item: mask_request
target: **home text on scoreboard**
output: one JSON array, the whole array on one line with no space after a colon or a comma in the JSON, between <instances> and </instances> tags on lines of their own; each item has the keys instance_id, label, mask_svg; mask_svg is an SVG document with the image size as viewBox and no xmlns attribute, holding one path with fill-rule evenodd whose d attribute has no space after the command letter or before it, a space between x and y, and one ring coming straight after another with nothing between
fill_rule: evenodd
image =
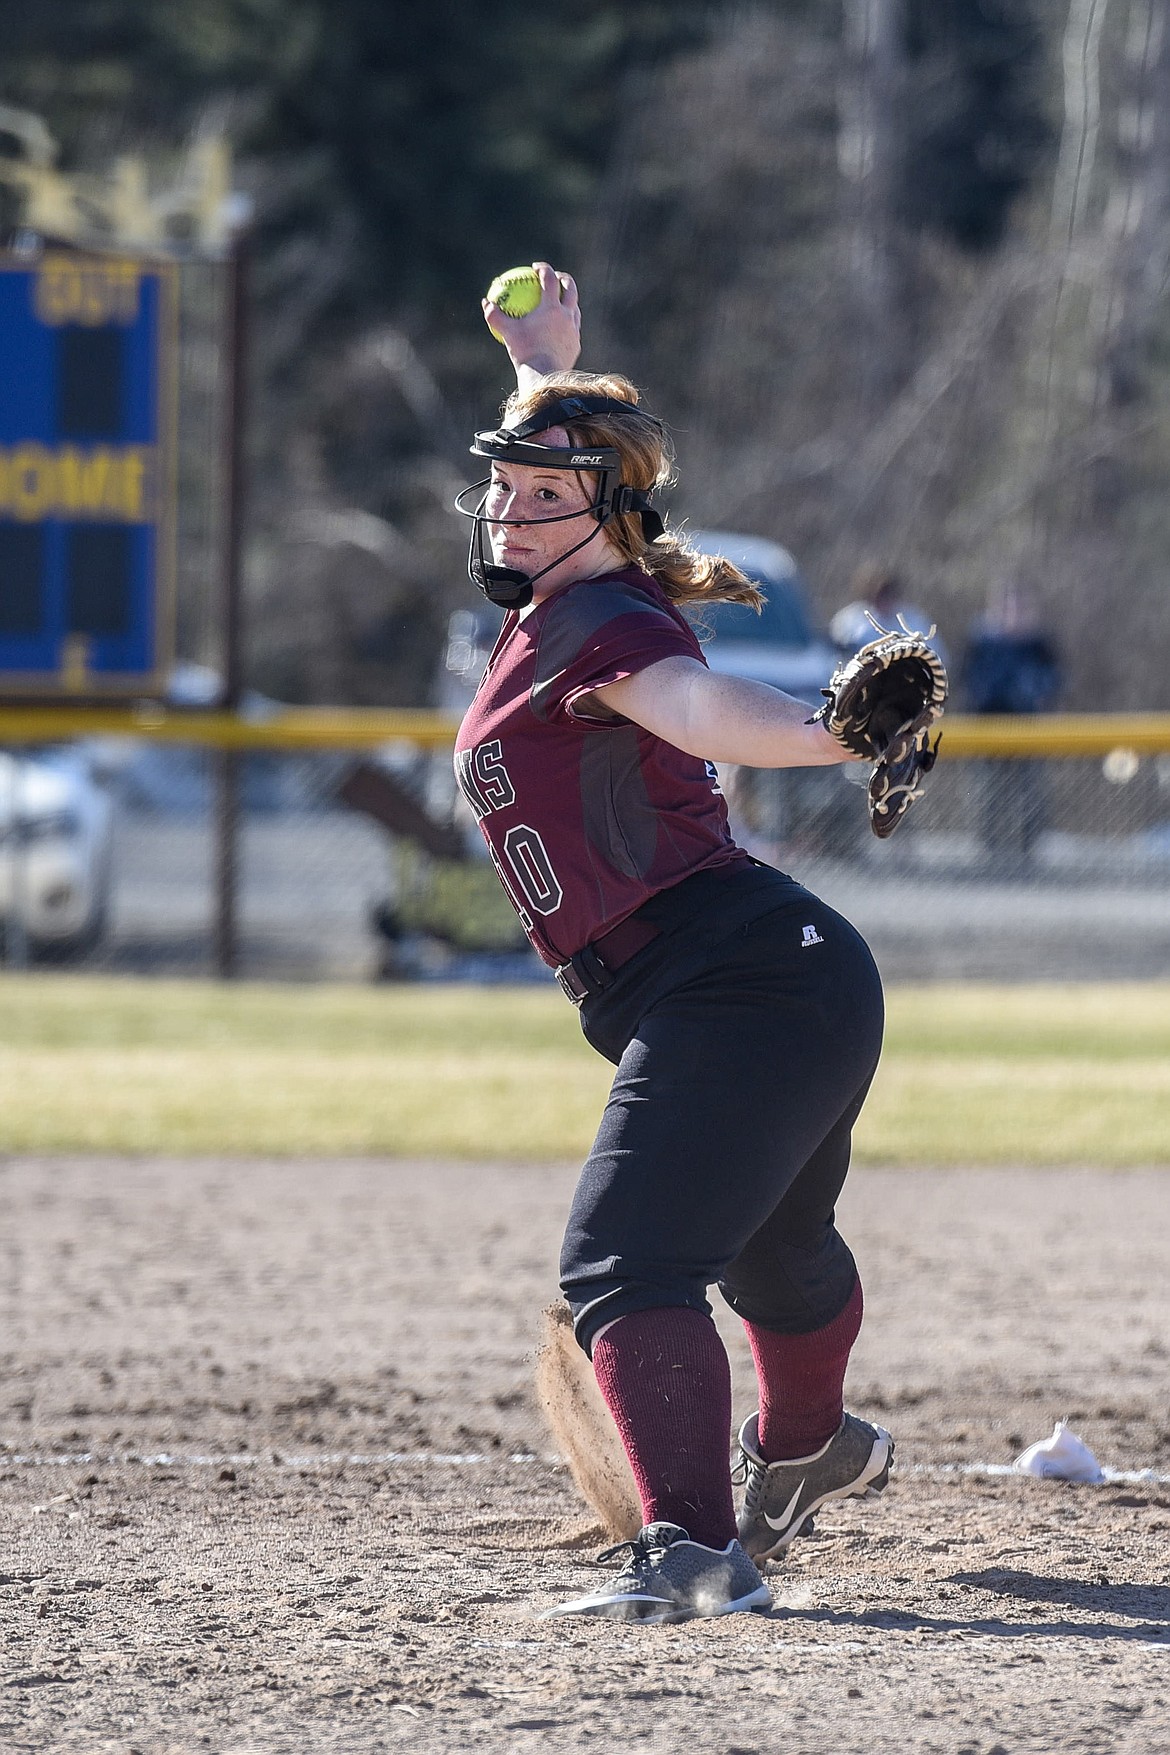
<instances>
[{"instance_id":1,"label":"home text on scoreboard","mask_svg":"<svg viewBox=\"0 0 1170 1755\"><path fill-rule=\"evenodd\" d=\"M139 697L162 689L172 653L175 497L176 268L166 261L49 250L35 258L0 254L0 571L0 693L34 700L66 696Z\"/></svg>"}]
</instances>

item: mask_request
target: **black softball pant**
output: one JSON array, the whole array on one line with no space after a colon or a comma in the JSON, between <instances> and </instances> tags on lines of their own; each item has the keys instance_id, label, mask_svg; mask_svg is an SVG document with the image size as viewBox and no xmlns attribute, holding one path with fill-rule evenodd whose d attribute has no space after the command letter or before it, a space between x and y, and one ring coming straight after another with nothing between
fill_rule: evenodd
<instances>
[{"instance_id":1,"label":"black softball pant","mask_svg":"<svg viewBox=\"0 0 1170 1755\"><path fill-rule=\"evenodd\" d=\"M561 1283L586 1353L602 1326L638 1310L678 1304L710 1313L706 1292L713 1283L741 1317L781 1333L808 1333L831 1322L850 1300L856 1280L855 1260L834 1224L834 1208L849 1166L851 1132L879 1060L883 1021L881 981L866 943L848 922L783 874L768 872L772 891L755 899L769 910L719 936L717 908L641 953L608 991L584 1003L582 1025L592 1044L619 1064L607 1106L573 1201L562 1252Z\"/></svg>"}]
</instances>

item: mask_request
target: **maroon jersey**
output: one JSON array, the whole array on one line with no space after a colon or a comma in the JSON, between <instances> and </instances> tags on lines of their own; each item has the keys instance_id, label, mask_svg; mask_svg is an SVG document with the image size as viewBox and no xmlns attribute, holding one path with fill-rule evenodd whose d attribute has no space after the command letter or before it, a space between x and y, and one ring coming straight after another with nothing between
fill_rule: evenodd
<instances>
[{"instance_id":1,"label":"maroon jersey","mask_svg":"<svg viewBox=\"0 0 1170 1755\"><path fill-rule=\"evenodd\" d=\"M456 741L455 768L459 784L478 821L500 877L538 954L554 968L632 913L651 896L703 868L748 861L732 839L715 768L621 717L591 717L580 701L592 691L676 654L704 661L694 632L654 579L633 568L566 586L522 616L510 611Z\"/></svg>"}]
</instances>

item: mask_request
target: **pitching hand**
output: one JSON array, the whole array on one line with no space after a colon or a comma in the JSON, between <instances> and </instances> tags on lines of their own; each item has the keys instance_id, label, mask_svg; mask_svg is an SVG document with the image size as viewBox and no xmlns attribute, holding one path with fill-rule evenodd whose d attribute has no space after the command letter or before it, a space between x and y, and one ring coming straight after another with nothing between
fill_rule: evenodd
<instances>
[{"instance_id":1,"label":"pitching hand","mask_svg":"<svg viewBox=\"0 0 1170 1755\"><path fill-rule=\"evenodd\" d=\"M523 367L536 374L572 369L579 357L581 316L576 285L570 274L556 271L548 262L533 263L541 283L540 305L523 317L509 317L496 305L484 298L482 304L485 320L493 332L503 341L518 375Z\"/></svg>"}]
</instances>

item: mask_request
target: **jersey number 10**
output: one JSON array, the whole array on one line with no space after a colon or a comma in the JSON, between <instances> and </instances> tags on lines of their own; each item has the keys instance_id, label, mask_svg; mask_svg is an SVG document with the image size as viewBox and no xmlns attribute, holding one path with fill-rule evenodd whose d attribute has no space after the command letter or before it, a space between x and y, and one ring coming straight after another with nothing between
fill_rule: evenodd
<instances>
[{"instance_id":1,"label":"jersey number 10","mask_svg":"<svg viewBox=\"0 0 1170 1755\"><path fill-rule=\"evenodd\" d=\"M563 900L563 890L538 830L520 823L506 830L502 842L507 868L489 837L488 848L503 886L527 931L534 925L530 910L545 917L556 912ZM480 823L489 815L516 802L515 791L502 760L501 742L497 739L456 754L455 769L459 785Z\"/></svg>"}]
</instances>

